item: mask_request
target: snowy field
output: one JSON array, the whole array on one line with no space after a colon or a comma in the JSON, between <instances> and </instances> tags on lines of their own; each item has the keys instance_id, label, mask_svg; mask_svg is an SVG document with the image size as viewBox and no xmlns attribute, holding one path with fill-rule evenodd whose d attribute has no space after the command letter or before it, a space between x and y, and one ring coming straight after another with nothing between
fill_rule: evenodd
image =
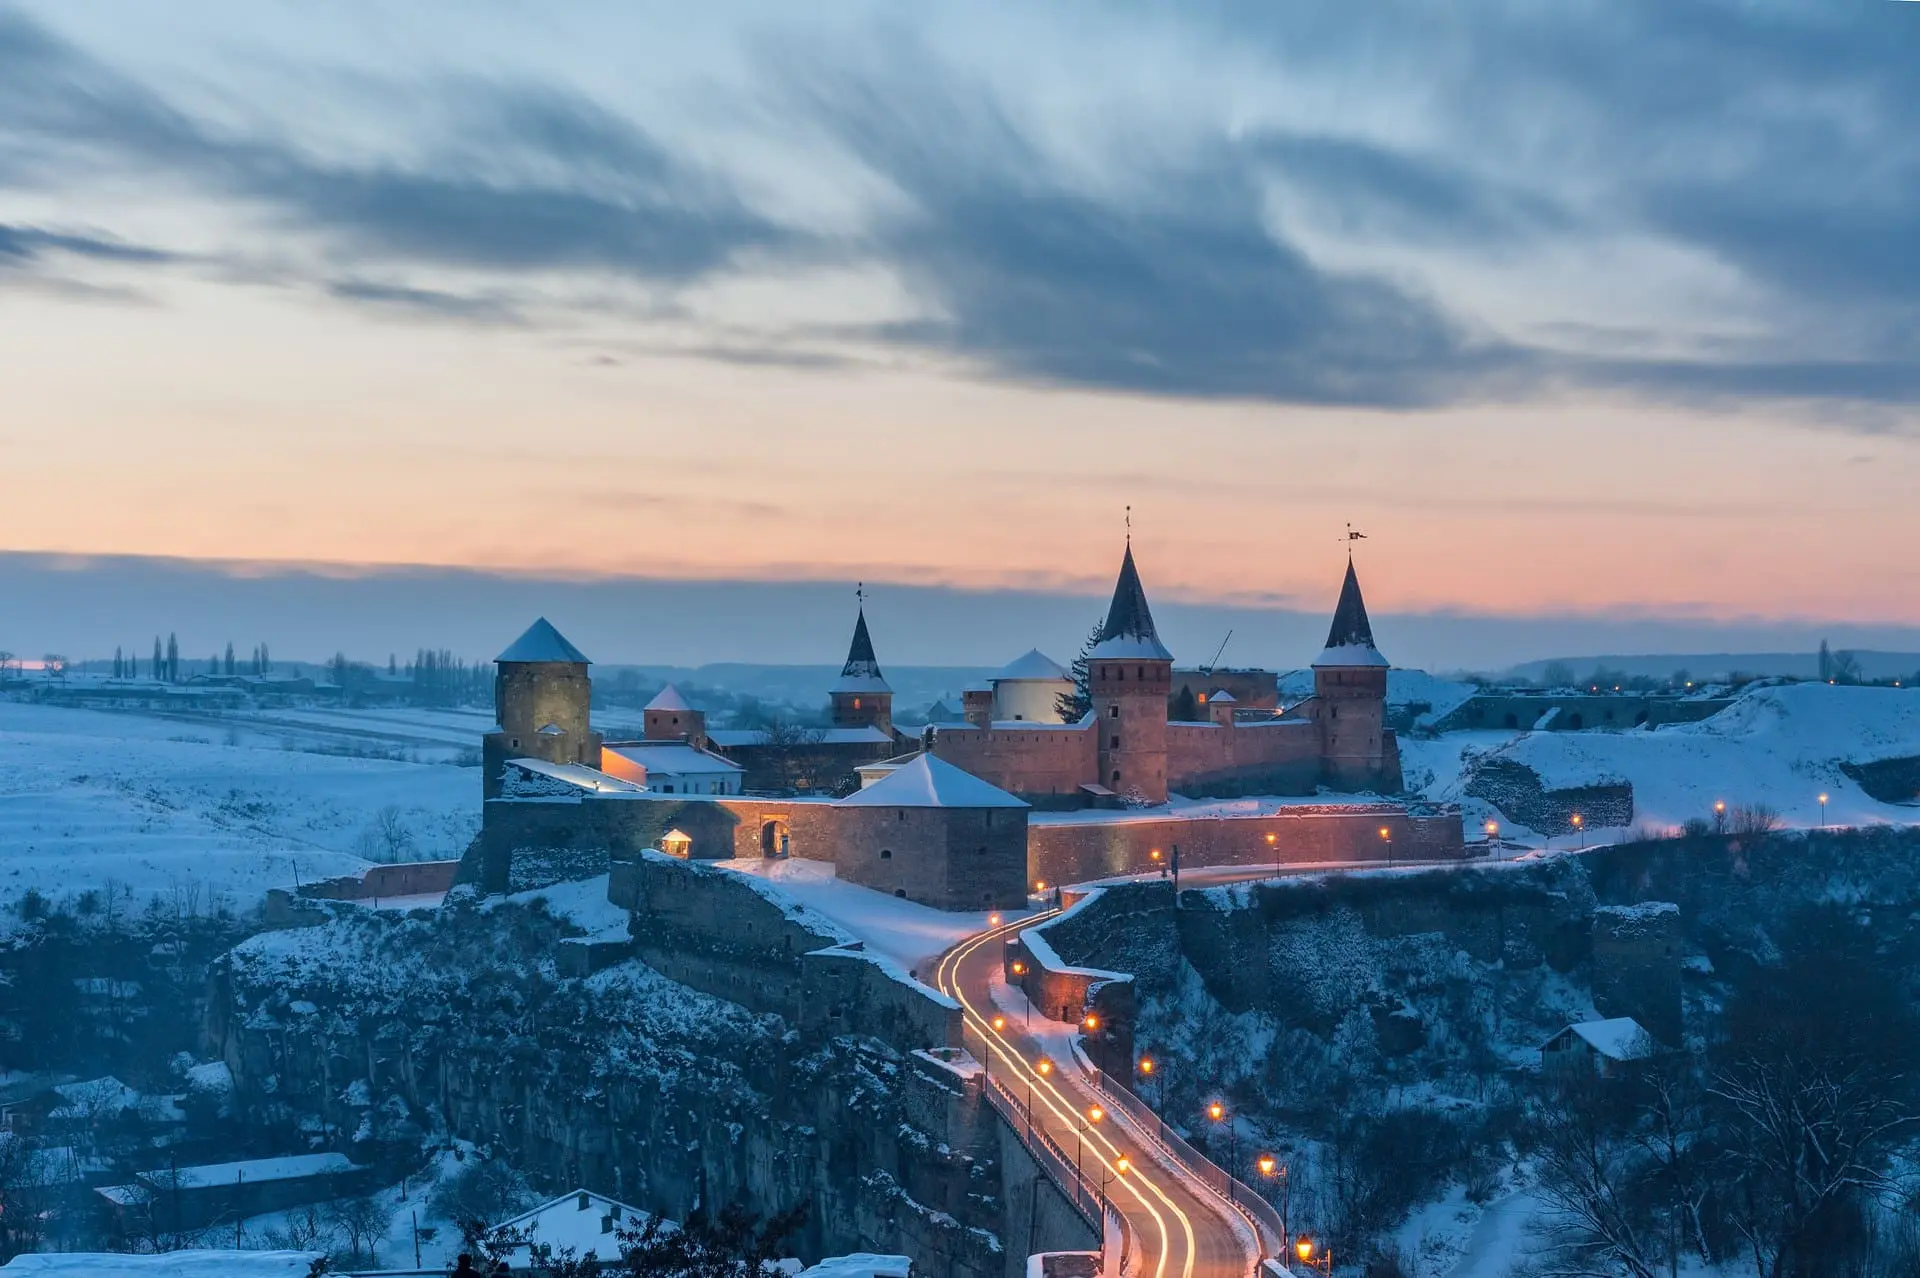
<instances>
[{"instance_id":1,"label":"snowy field","mask_svg":"<svg viewBox=\"0 0 1920 1278\"><path fill-rule=\"evenodd\" d=\"M241 909L256 903L268 888L359 871L371 862L458 857L479 827L479 769L454 763L478 744L479 716L437 711L286 711L167 715L66 708L0 699L0 910L31 887L56 900L107 889L137 905L185 892L202 909L218 897Z\"/></svg>"},{"instance_id":2,"label":"snowy field","mask_svg":"<svg viewBox=\"0 0 1920 1278\"><path fill-rule=\"evenodd\" d=\"M1763 804L1776 810L1787 826L1902 824L1920 823L1920 804L1886 804L1869 797L1838 765L1920 756L1920 689L1799 684L1754 689L1718 715L1698 723L1617 732L1457 733L1428 741L1402 739L1403 769L1427 798L1462 800L1463 751L1484 751L1534 769L1549 790L1626 781L1634 786L1635 824L1658 831L1674 829L1690 818L1711 818L1716 800L1729 805ZM1470 836L1486 808L1467 799Z\"/></svg>"},{"instance_id":3,"label":"snowy field","mask_svg":"<svg viewBox=\"0 0 1920 1278\"><path fill-rule=\"evenodd\" d=\"M838 879L832 864L795 858L784 860L731 860L712 863L722 868L756 876L777 884L787 896L865 941L871 950L891 959L923 979L938 955L989 926L987 912L951 912L938 910ZM1007 922L1026 916L1027 911L1002 911L1000 916Z\"/></svg>"}]
</instances>

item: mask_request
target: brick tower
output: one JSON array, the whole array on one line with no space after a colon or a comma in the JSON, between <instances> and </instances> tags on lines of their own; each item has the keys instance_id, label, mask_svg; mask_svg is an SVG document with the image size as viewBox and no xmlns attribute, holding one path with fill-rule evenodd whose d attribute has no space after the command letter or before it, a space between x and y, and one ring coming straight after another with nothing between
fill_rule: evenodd
<instances>
[{"instance_id":1,"label":"brick tower","mask_svg":"<svg viewBox=\"0 0 1920 1278\"><path fill-rule=\"evenodd\" d=\"M1099 763L1097 783L1124 797L1135 795L1154 805L1167 801L1167 703L1171 682L1172 655L1160 642L1131 551L1129 539L1106 620L1087 658Z\"/></svg>"},{"instance_id":2,"label":"brick tower","mask_svg":"<svg viewBox=\"0 0 1920 1278\"><path fill-rule=\"evenodd\" d=\"M864 605L862 600L847 658L839 677L831 689L831 722L836 727L875 727L890 735L892 731L891 707L892 691L883 676L875 655L864 614Z\"/></svg>"},{"instance_id":3,"label":"brick tower","mask_svg":"<svg viewBox=\"0 0 1920 1278\"><path fill-rule=\"evenodd\" d=\"M496 659L496 729L483 737L484 795L488 798L498 797L506 759L531 758L551 762L600 767L602 736L591 729L589 660L542 616Z\"/></svg>"},{"instance_id":4,"label":"brick tower","mask_svg":"<svg viewBox=\"0 0 1920 1278\"><path fill-rule=\"evenodd\" d=\"M1322 773L1327 785L1347 790L1400 788L1397 759L1389 770L1385 710L1388 662L1376 648L1351 555L1325 648L1313 664L1316 705L1315 717L1320 726Z\"/></svg>"}]
</instances>

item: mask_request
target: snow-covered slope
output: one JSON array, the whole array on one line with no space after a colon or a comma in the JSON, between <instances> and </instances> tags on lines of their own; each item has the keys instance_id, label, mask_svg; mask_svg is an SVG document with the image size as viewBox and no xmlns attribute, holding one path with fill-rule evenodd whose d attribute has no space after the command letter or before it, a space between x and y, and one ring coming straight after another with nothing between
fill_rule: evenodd
<instances>
[{"instance_id":1,"label":"snow-covered slope","mask_svg":"<svg viewBox=\"0 0 1920 1278\"><path fill-rule=\"evenodd\" d=\"M1865 793L1838 765L1920 756L1920 690L1804 684L1756 688L1710 720L1654 730L1526 733L1507 740L1490 733L1450 734L1436 741L1401 743L1410 781L1425 781L1424 792L1431 798L1458 798L1463 770L1473 762L1461 755L1476 748L1533 769L1548 790L1623 782L1633 786L1636 823L1671 828L1691 818L1711 818L1714 803L1768 805L1790 825L1857 824L1920 822L1920 806L1880 803ZM1819 795L1829 796L1823 815Z\"/></svg>"},{"instance_id":2,"label":"snow-covered slope","mask_svg":"<svg viewBox=\"0 0 1920 1278\"><path fill-rule=\"evenodd\" d=\"M1441 678L1422 670L1394 668L1389 670L1387 702L1391 708L1421 703L1431 708L1422 715L1423 720L1436 720L1454 710L1477 690L1474 685ZM1312 694L1314 686L1312 669L1301 669L1282 674L1277 681L1283 702L1290 704Z\"/></svg>"},{"instance_id":3,"label":"snow-covered slope","mask_svg":"<svg viewBox=\"0 0 1920 1278\"><path fill-rule=\"evenodd\" d=\"M237 909L250 906L270 887L359 871L368 861L457 857L477 829L480 784L475 768L339 755L334 733L308 740L282 729L266 735L243 719L171 717L63 708L0 699L0 909L31 887L54 898L108 888L142 906L157 893L195 892L199 909L223 892ZM381 725L369 723L367 741L376 741ZM335 729L345 724L345 712L333 712Z\"/></svg>"}]
</instances>

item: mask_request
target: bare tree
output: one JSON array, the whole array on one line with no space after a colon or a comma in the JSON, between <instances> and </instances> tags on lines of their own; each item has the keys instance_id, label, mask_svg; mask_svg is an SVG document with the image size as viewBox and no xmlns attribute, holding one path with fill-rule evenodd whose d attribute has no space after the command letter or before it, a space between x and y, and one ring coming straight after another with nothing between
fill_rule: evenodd
<instances>
[{"instance_id":1,"label":"bare tree","mask_svg":"<svg viewBox=\"0 0 1920 1278\"><path fill-rule=\"evenodd\" d=\"M377 1264L376 1245L385 1235L393 1219L393 1210L374 1197L364 1195L333 1201L327 1207L327 1219L345 1237L353 1258L357 1261L364 1243L369 1264Z\"/></svg>"},{"instance_id":2,"label":"bare tree","mask_svg":"<svg viewBox=\"0 0 1920 1278\"><path fill-rule=\"evenodd\" d=\"M1537 1155L1539 1193L1547 1210L1544 1234L1549 1247L1540 1267L1543 1274L1559 1278L1659 1278L1658 1261L1644 1235L1644 1219L1634 1200L1636 1150L1626 1133L1617 1090L1604 1080L1588 1078L1568 1083L1540 1107L1535 1122L1539 1144Z\"/></svg>"},{"instance_id":3,"label":"bare tree","mask_svg":"<svg viewBox=\"0 0 1920 1278\"><path fill-rule=\"evenodd\" d=\"M1783 822L1777 809L1763 803L1756 802L1739 805L1733 808L1729 818L1729 829L1734 835L1749 836L1766 834L1782 828Z\"/></svg>"}]
</instances>

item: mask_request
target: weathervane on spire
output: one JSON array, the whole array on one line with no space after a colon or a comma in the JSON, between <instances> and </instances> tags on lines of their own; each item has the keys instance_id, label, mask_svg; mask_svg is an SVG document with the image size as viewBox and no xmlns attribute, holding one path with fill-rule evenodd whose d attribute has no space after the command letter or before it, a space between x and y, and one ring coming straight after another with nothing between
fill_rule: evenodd
<instances>
[{"instance_id":1,"label":"weathervane on spire","mask_svg":"<svg viewBox=\"0 0 1920 1278\"><path fill-rule=\"evenodd\" d=\"M1354 529L1349 521L1346 525L1346 539L1350 561L1352 556L1352 543L1357 540L1366 539L1367 535Z\"/></svg>"},{"instance_id":2,"label":"weathervane on spire","mask_svg":"<svg viewBox=\"0 0 1920 1278\"><path fill-rule=\"evenodd\" d=\"M857 582L856 587L856 598L860 606L864 605L864 582Z\"/></svg>"},{"instance_id":3,"label":"weathervane on spire","mask_svg":"<svg viewBox=\"0 0 1920 1278\"><path fill-rule=\"evenodd\" d=\"M1131 504L1125 506L1125 512L1124 519L1126 531L1126 539L1130 544L1131 520Z\"/></svg>"}]
</instances>

